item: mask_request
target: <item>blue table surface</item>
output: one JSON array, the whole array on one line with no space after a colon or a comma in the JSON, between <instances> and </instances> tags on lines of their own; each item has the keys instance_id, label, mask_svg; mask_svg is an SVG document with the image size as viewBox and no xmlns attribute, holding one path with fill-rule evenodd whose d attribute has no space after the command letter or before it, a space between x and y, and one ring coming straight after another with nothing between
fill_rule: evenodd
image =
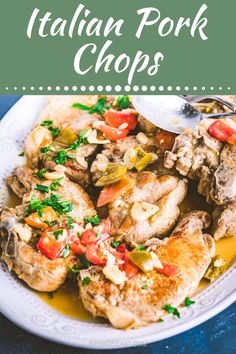
<instances>
[{"instance_id":1,"label":"blue table surface","mask_svg":"<svg viewBox=\"0 0 236 354\"><path fill-rule=\"evenodd\" d=\"M139 347L127 349L111 350L108 352L115 354L126 352L131 354L142 353L157 353L178 354L182 353L201 354L209 353L220 354L236 354L236 304L233 304L218 315L207 321L203 324L181 334L162 341L151 344L144 347ZM19 328L2 315L0 315L0 354L27 354L31 353L38 354L64 354L87 353L99 353L102 351L91 351L72 348L50 342L28 333ZM19 96L0 96L0 119L19 98Z\"/></svg>"}]
</instances>

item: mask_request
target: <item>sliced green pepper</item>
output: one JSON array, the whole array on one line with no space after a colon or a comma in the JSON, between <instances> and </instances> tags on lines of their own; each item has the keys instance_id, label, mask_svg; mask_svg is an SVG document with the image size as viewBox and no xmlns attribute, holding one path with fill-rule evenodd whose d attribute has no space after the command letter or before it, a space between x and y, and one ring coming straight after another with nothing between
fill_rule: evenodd
<instances>
[{"instance_id":1,"label":"sliced green pepper","mask_svg":"<svg viewBox=\"0 0 236 354\"><path fill-rule=\"evenodd\" d=\"M221 256L218 255L213 258L204 276L204 277L212 282L218 278L228 269L229 265Z\"/></svg>"},{"instance_id":2,"label":"sliced green pepper","mask_svg":"<svg viewBox=\"0 0 236 354\"><path fill-rule=\"evenodd\" d=\"M112 184L118 182L125 176L127 171L127 167L123 165L116 163L109 163L106 168L105 173L105 175L100 178L96 183L95 185L99 187L101 187Z\"/></svg>"},{"instance_id":3,"label":"sliced green pepper","mask_svg":"<svg viewBox=\"0 0 236 354\"><path fill-rule=\"evenodd\" d=\"M61 129L58 135L55 139L58 142L67 146L68 146L74 143L78 138L78 137L71 129L67 128L62 128L64 129Z\"/></svg>"},{"instance_id":4,"label":"sliced green pepper","mask_svg":"<svg viewBox=\"0 0 236 354\"><path fill-rule=\"evenodd\" d=\"M129 257L132 262L136 265L144 272L145 272L149 271L153 269L153 261L152 257L150 253L144 250L141 250L135 249L129 253Z\"/></svg>"}]
</instances>

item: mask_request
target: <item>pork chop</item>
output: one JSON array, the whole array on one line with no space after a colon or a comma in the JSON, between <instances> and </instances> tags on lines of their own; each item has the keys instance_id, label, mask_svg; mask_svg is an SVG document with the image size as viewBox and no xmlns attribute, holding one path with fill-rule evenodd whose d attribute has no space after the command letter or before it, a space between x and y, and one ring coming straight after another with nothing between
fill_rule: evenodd
<instances>
[{"instance_id":1,"label":"pork chop","mask_svg":"<svg viewBox=\"0 0 236 354\"><path fill-rule=\"evenodd\" d=\"M168 304L176 307L180 305L186 297L191 295L197 288L199 283L210 263L214 250L214 242L211 236L203 234L202 229L209 227L210 217L206 212L198 211L186 214L181 220L169 239L155 251L161 262L172 264L178 267L179 273L171 276L161 275L156 269L142 274L140 270L138 275L121 285L116 285L109 280L103 275L102 268L97 267L81 271L78 280L81 298L86 309L91 312L94 316L101 316L109 319L113 326L117 328L126 328L143 326L156 321L164 315L163 307ZM90 275L90 281L85 285L82 280Z\"/></svg>"}]
</instances>

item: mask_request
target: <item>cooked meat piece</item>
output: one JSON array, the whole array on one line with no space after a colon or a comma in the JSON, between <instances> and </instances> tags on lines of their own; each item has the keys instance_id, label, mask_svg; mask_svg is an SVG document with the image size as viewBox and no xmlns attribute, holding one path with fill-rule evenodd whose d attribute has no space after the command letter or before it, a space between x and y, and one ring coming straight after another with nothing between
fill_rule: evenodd
<instances>
[{"instance_id":1,"label":"cooked meat piece","mask_svg":"<svg viewBox=\"0 0 236 354\"><path fill-rule=\"evenodd\" d=\"M76 153L71 151L68 155L74 155L75 158L66 160L68 161L64 165L66 168L65 173L68 178L77 183L85 187L90 183L90 172L89 172L87 159L94 155L98 146L94 144L90 144L84 145L83 144L77 149ZM54 170L54 169L57 164L54 159L56 155L56 152L49 152L46 157L45 154L39 154L38 165L42 166L50 170ZM57 149L58 151L62 149Z\"/></svg>"},{"instance_id":2,"label":"cooked meat piece","mask_svg":"<svg viewBox=\"0 0 236 354\"><path fill-rule=\"evenodd\" d=\"M136 146L140 146L145 152L150 152L157 153L157 146L153 137L148 137L142 133L140 133L134 136L129 136L123 139L119 139L118 141L106 144L104 150L102 150L100 154L98 154L96 158L93 162L91 166L91 171L93 180L95 181L102 176L105 170L108 163L113 162L118 163L123 162L123 158L127 150Z\"/></svg>"},{"instance_id":3,"label":"cooked meat piece","mask_svg":"<svg viewBox=\"0 0 236 354\"><path fill-rule=\"evenodd\" d=\"M141 215L137 221L132 217L132 213L128 214L120 227L118 231L118 235L120 235L127 242L143 243L148 239L154 236L159 238L163 238L173 227L177 221L180 214L180 211L178 206L183 200L187 192L186 181L179 180L176 188L163 197L154 204L160 208L157 213L145 220L141 219Z\"/></svg>"},{"instance_id":4,"label":"cooked meat piece","mask_svg":"<svg viewBox=\"0 0 236 354\"><path fill-rule=\"evenodd\" d=\"M236 160L235 155L236 149L235 145L227 144L224 145L219 141L210 136L207 132L208 127L212 124L212 120L204 120L198 125L196 133L190 130L186 130L184 133L177 137L172 151L165 152L165 168L171 168L175 167L180 174L199 181L198 192L206 197L207 202L212 203L212 201L219 205L235 201L236 199Z\"/></svg>"},{"instance_id":5,"label":"cooked meat piece","mask_svg":"<svg viewBox=\"0 0 236 354\"><path fill-rule=\"evenodd\" d=\"M91 106L97 102L98 96L94 95L88 96L73 95L69 96L62 96L51 96L46 107L41 113L36 123L36 124L40 124L43 120L52 120L56 126L70 128L75 132L79 134L82 129L86 129L91 128L92 124L99 119L99 116L95 114L90 114L83 110L71 107L73 104L78 103L89 106Z\"/></svg>"},{"instance_id":6,"label":"cooked meat piece","mask_svg":"<svg viewBox=\"0 0 236 354\"><path fill-rule=\"evenodd\" d=\"M9 269L13 271L32 288L39 291L53 291L63 284L68 273L68 265L72 266L76 261L72 255L66 258L60 258L55 260L51 260L39 253L36 249L33 242L26 242L22 241L28 235L24 232L24 228L33 235L35 231L27 225L19 222L20 218L16 209L8 208L4 208L0 218L0 240L1 258L7 265ZM20 224L22 228L18 228Z\"/></svg>"},{"instance_id":7,"label":"cooked meat piece","mask_svg":"<svg viewBox=\"0 0 236 354\"><path fill-rule=\"evenodd\" d=\"M49 187L53 181L47 180L38 180L34 177L28 185L26 183L30 174L29 168L25 166L20 168L20 173L16 169L14 176L22 176L21 183L25 188L23 198L22 205L14 209L8 208L4 208L1 214L0 223L0 247L2 251L1 257L8 266L12 270L31 287L37 290L44 291L52 291L58 288L65 280L69 270L68 266L75 263L75 258L71 255L65 258L59 258L55 260L50 260L42 254L36 249L36 244L42 232L30 226L24 222L22 214L26 209L29 201L33 195L42 201L50 195L34 190L37 183ZM86 192L78 185L72 182L65 177L61 181L56 190L51 192L65 200L71 202L74 206L72 211L65 216L60 216L60 220L67 218L69 214L75 223L74 227L82 227L85 225L84 216L92 217L97 214L90 199ZM18 183L16 177L14 181L14 186ZM26 174L22 173L25 168Z\"/></svg>"},{"instance_id":8,"label":"cooked meat piece","mask_svg":"<svg viewBox=\"0 0 236 354\"><path fill-rule=\"evenodd\" d=\"M226 144L221 152L220 157L220 162L219 166L214 173L213 178L211 189L211 196L215 203L219 205L225 204L227 203L236 201L236 146L230 144Z\"/></svg>"},{"instance_id":9,"label":"cooked meat piece","mask_svg":"<svg viewBox=\"0 0 236 354\"><path fill-rule=\"evenodd\" d=\"M167 151L165 154L165 161L164 163L166 168L170 168L175 167L180 174L184 176L187 176L192 179L197 179L201 177L201 170L202 166L206 166L210 170L214 170L218 167L219 163L219 154L222 147L222 143L209 135L207 131L208 128L212 122L212 120L203 120L197 127L195 132L190 129L186 129L184 132L175 139L175 143L171 152Z\"/></svg>"},{"instance_id":10,"label":"cooked meat piece","mask_svg":"<svg viewBox=\"0 0 236 354\"><path fill-rule=\"evenodd\" d=\"M158 178L150 171L146 171L139 174L134 175L137 181L136 186L127 192L120 198L109 205L109 218L111 222L113 235L119 235L128 242L134 242L141 243L155 235L158 237L163 237L174 225L179 215L179 210L178 206L181 202L186 194L187 190L185 181L180 181L177 177L171 176L162 176ZM151 215L146 220L142 218L134 219L133 210L136 206L140 206L142 209L143 202L152 204L154 208L159 207L158 212L156 211Z\"/></svg>"},{"instance_id":11,"label":"cooked meat piece","mask_svg":"<svg viewBox=\"0 0 236 354\"><path fill-rule=\"evenodd\" d=\"M74 221L78 223L84 222L83 221L84 216L93 217L96 213L93 205L87 193L83 189L82 187L75 183L64 177L58 186L56 191L51 191L60 197L65 200L69 201L74 204L74 208L68 215L72 216ZM40 199L45 199L45 194L35 190L36 185L39 184L44 185L50 187L54 180L38 180L33 174L32 170L25 165L16 168L13 173L13 176L7 179L8 184L17 195L22 198L23 196L23 204L28 203L33 194Z\"/></svg>"},{"instance_id":12,"label":"cooked meat piece","mask_svg":"<svg viewBox=\"0 0 236 354\"><path fill-rule=\"evenodd\" d=\"M236 204L231 204L233 205L229 205L222 207L217 207L213 213L212 216L213 222L213 226L212 231L214 239L218 240L224 237L227 237L236 236Z\"/></svg>"},{"instance_id":13,"label":"cooked meat piece","mask_svg":"<svg viewBox=\"0 0 236 354\"><path fill-rule=\"evenodd\" d=\"M133 278L127 281L122 285L116 285L107 279L103 274L102 269L97 267L80 272L78 281L80 290L80 295L85 307L89 311L95 316L102 316L109 319L113 326L117 328L122 328L139 327L156 321L164 315L163 307L168 304L176 307L180 305L186 297L191 295L196 289L210 263L214 250L214 241L211 236L202 234L202 229L208 227L210 218L208 214L201 211L197 211L185 215L179 223L169 239L155 251L161 262L172 264L178 267L179 271L178 275L167 276L159 273L155 270L145 273L140 273ZM91 276L88 285L82 285L82 279L87 276Z\"/></svg>"},{"instance_id":14,"label":"cooked meat piece","mask_svg":"<svg viewBox=\"0 0 236 354\"><path fill-rule=\"evenodd\" d=\"M25 165L16 168L13 172L11 176L7 177L6 182L7 184L19 198L23 198L24 194L28 193L32 188L32 184L37 183L37 179L35 179L30 168Z\"/></svg>"}]
</instances>

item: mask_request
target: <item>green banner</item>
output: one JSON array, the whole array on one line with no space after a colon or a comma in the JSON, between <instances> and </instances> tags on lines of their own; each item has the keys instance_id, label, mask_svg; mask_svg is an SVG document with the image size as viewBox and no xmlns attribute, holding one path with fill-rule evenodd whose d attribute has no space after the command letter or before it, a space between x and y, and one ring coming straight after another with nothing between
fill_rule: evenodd
<instances>
[{"instance_id":1,"label":"green banner","mask_svg":"<svg viewBox=\"0 0 236 354\"><path fill-rule=\"evenodd\" d=\"M123 0L116 1L106 0L86 0L82 1L70 0L7 0L0 3L0 39L1 43L0 68L0 94L22 93L35 94L107 93L127 92L131 93L140 92L146 94L163 93L167 94L180 93L236 93L236 87L234 77L235 53L234 55L236 1L232 0L219 1L213 0Z\"/></svg>"}]
</instances>

